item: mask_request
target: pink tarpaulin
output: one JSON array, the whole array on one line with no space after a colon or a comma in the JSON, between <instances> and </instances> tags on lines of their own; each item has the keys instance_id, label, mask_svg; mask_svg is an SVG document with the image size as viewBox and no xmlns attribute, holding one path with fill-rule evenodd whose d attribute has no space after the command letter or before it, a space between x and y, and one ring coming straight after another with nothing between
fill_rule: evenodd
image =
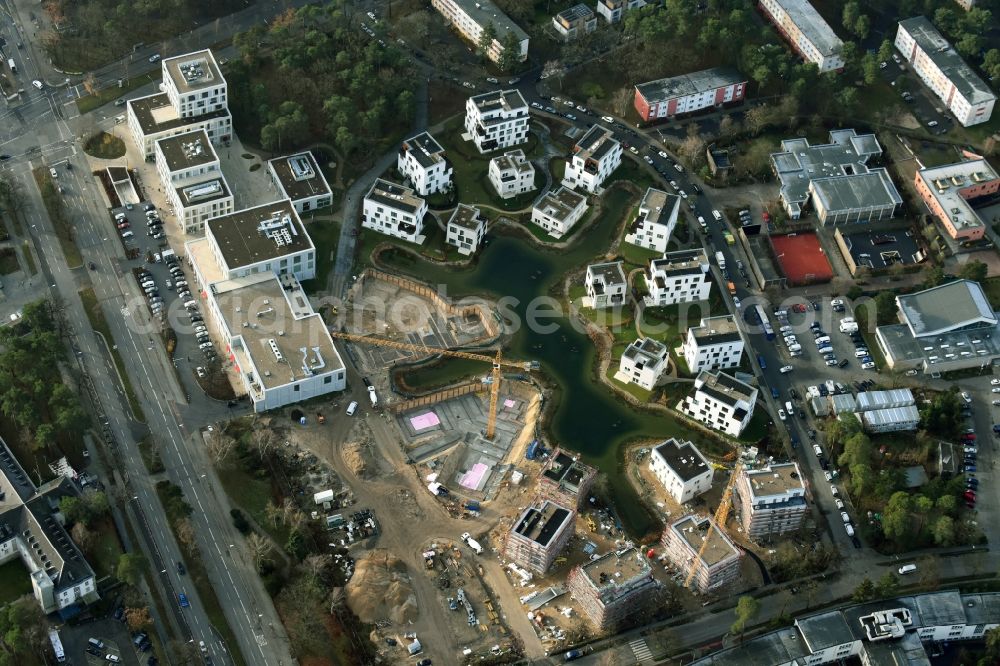
<instances>
[{"instance_id":1,"label":"pink tarpaulin","mask_svg":"<svg viewBox=\"0 0 1000 666\"><path fill-rule=\"evenodd\" d=\"M411 427L417 431L440 425L440 421L435 412L428 412L410 418Z\"/></svg>"},{"instance_id":2,"label":"pink tarpaulin","mask_svg":"<svg viewBox=\"0 0 1000 666\"><path fill-rule=\"evenodd\" d=\"M509 399L505 399L504 403L504 407L508 409L513 408L516 404L514 400Z\"/></svg>"},{"instance_id":3,"label":"pink tarpaulin","mask_svg":"<svg viewBox=\"0 0 1000 666\"><path fill-rule=\"evenodd\" d=\"M459 482L461 486L471 489L478 489L485 475L489 469L487 465L480 463L475 463L469 471L464 474Z\"/></svg>"}]
</instances>

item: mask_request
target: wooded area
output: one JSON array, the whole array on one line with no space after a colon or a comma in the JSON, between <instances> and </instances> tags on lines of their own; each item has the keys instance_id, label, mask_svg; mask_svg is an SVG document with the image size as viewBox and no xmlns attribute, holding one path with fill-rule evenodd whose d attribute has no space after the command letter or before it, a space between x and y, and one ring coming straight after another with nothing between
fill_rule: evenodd
<instances>
[{"instance_id":1,"label":"wooded area","mask_svg":"<svg viewBox=\"0 0 1000 666\"><path fill-rule=\"evenodd\" d=\"M55 30L44 35L44 44L55 66L68 71L87 71L112 61L132 51L135 45L154 43L187 31L197 24L227 15L245 7L243 0L214 0L207 2L196 0L89 0L85 3L68 0L46 0L42 5Z\"/></svg>"},{"instance_id":2,"label":"wooded area","mask_svg":"<svg viewBox=\"0 0 1000 666\"><path fill-rule=\"evenodd\" d=\"M360 30L360 14L340 0L322 7L312 6L284 13L267 27L259 26L233 39L241 58L231 63L227 73L232 111L239 135L269 151L286 152L316 142L329 142L348 161L360 162L389 148L409 129L414 109L414 69L393 43L383 46Z\"/></svg>"}]
</instances>

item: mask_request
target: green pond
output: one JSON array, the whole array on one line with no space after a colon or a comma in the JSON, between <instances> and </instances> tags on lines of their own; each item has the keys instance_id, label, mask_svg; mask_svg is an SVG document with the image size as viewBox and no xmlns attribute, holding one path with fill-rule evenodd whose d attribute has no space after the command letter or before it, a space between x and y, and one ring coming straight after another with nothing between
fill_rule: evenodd
<instances>
[{"instance_id":1,"label":"green pond","mask_svg":"<svg viewBox=\"0 0 1000 666\"><path fill-rule=\"evenodd\" d=\"M637 437L667 437L683 434L681 425L668 417L636 409L621 400L594 378L595 349L591 340L572 326L565 317L544 321L556 330L541 332L520 325L505 353L506 358L538 360L546 377L559 387L548 433L550 442L581 453L584 459L607 474L615 505L625 528L635 535L642 535L658 526L641 504L624 475L621 446L626 440ZM383 262L397 271L410 274L445 291L452 298L477 294L515 299L516 303L507 309L523 322L528 304L537 297L556 293L565 273L583 267L605 252L616 233L622 207L608 206L617 213L604 215L591 226L578 232L569 248L557 250L538 247L526 238L508 235L493 237L475 265L463 270L450 270L407 254L382 255ZM444 361L434 372L425 375L427 382L439 383L452 361ZM421 374L407 375L407 382L414 387L420 385ZM454 367L456 377L470 372L459 360ZM616 188L607 195L610 200L628 195Z\"/></svg>"}]
</instances>

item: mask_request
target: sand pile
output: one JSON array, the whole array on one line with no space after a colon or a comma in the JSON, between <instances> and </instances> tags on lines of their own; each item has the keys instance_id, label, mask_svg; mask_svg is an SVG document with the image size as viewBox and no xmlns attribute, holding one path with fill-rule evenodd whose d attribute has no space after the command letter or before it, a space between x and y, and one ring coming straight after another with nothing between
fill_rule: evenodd
<instances>
[{"instance_id":1,"label":"sand pile","mask_svg":"<svg viewBox=\"0 0 1000 666\"><path fill-rule=\"evenodd\" d=\"M342 452L343 458L346 464L353 474L359 478L365 479L371 476L366 454L367 444L357 441L348 443L343 447Z\"/></svg>"},{"instance_id":2,"label":"sand pile","mask_svg":"<svg viewBox=\"0 0 1000 666\"><path fill-rule=\"evenodd\" d=\"M354 574L346 586L347 605L364 623L371 623L383 619L389 619L395 624L406 624L416 619L418 612L416 602L405 565L385 549L372 550L368 556L356 562Z\"/></svg>"}]
</instances>

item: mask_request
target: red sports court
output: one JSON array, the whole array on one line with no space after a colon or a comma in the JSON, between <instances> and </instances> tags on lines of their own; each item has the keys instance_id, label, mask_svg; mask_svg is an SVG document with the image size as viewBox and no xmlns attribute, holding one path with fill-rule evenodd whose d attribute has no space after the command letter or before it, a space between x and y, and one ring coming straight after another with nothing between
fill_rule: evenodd
<instances>
[{"instance_id":1,"label":"red sports court","mask_svg":"<svg viewBox=\"0 0 1000 666\"><path fill-rule=\"evenodd\" d=\"M833 274L832 268L815 233L809 232L800 232L787 235L770 236L770 241L780 269L790 284L798 285L831 281Z\"/></svg>"}]
</instances>

